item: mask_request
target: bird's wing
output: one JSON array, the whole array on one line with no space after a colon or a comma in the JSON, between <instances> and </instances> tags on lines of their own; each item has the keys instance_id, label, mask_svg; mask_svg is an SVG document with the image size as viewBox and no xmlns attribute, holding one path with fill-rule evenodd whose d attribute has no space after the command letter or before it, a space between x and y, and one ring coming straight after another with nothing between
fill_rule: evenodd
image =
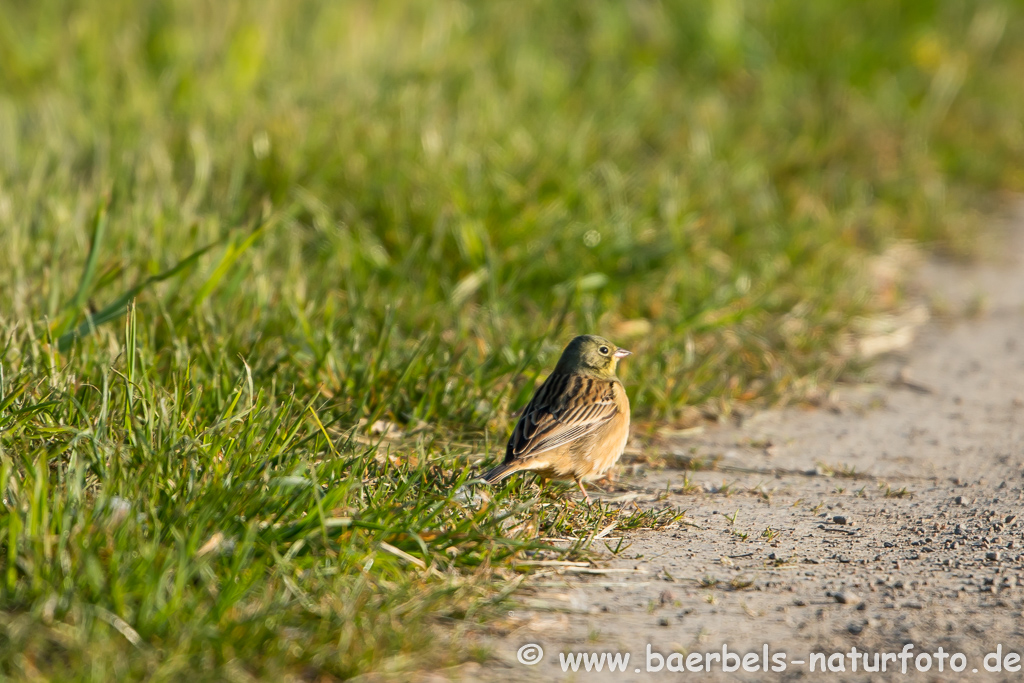
<instances>
[{"instance_id":1,"label":"bird's wing","mask_svg":"<svg viewBox=\"0 0 1024 683\"><path fill-rule=\"evenodd\" d=\"M616 391L621 391L616 382L598 380L575 374L552 374L542 385L523 412L508 443L505 461L526 459L566 444L593 432L614 417L620 411L616 401Z\"/></svg>"}]
</instances>

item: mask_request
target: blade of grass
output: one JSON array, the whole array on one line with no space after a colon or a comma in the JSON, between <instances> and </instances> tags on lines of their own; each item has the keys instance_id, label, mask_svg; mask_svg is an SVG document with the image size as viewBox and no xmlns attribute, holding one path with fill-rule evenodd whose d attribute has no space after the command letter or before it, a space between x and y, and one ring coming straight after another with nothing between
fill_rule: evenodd
<instances>
[{"instance_id":1,"label":"blade of grass","mask_svg":"<svg viewBox=\"0 0 1024 683\"><path fill-rule=\"evenodd\" d=\"M219 240L197 250L177 263L172 267L158 274L148 278L128 290L72 331L64 334L58 338L57 343L59 352L66 352L76 340L84 338L89 333L101 325L119 318L127 312L129 303L148 288L153 285L173 277L191 266L206 253L224 241Z\"/></svg>"},{"instance_id":2,"label":"blade of grass","mask_svg":"<svg viewBox=\"0 0 1024 683\"><path fill-rule=\"evenodd\" d=\"M65 308L67 309L65 322L57 332L58 335L64 335L74 325L86 304L88 297L89 291L96 278L100 250L103 243L107 227L108 218L107 203L103 202L97 207L93 220L89 252L75 293Z\"/></svg>"}]
</instances>

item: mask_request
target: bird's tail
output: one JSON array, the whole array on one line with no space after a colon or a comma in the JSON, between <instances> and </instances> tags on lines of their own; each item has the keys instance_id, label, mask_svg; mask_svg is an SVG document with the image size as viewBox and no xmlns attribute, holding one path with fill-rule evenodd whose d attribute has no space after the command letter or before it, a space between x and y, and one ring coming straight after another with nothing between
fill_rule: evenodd
<instances>
[{"instance_id":1,"label":"bird's tail","mask_svg":"<svg viewBox=\"0 0 1024 683\"><path fill-rule=\"evenodd\" d=\"M484 473L483 478L487 483L492 485L497 483L509 475L516 471L516 463L504 463Z\"/></svg>"}]
</instances>

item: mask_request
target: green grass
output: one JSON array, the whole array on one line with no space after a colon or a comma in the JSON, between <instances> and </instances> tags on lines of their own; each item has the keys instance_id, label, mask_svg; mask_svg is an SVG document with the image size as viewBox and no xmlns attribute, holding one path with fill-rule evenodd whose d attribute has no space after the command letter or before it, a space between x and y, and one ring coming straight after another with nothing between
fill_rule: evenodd
<instances>
[{"instance_id":1,"label":"green grass","mask_svg":"<svg viewBox=\"0 0 1024 683\"><path fill-rule=\"evenodd\" d=\"M481 452L496 459L514 416L574 332L599 332L636 351L622 371L638 423L684 423L688 410L728 411L733 404L797 400L852 369L843 349L853 319L898 304L900 294L867 276L869 258L906 239L946 253L968 254L1003 192L1024 191L1024 11L1014 2L742 2L457 3L453 2L85 2L6 2L0 18L0 647L2 676L85 680L344 676L436 666L466 658L465 639L515 580L514 563L550 537L591 538L610 523L658 527L673 517L579 507L515 480L484 504L467 505L456 494Z\"/></svg>"}]
</instances>

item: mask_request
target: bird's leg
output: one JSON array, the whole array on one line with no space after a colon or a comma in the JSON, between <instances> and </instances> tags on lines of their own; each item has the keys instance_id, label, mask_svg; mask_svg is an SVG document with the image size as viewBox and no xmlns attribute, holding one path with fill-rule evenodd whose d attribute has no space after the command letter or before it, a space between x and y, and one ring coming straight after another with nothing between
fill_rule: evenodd
<instances>
[{"instance_id":1,"label":"bird's leg","mask_svg":"<svg viewBox=\"0 0 1024 683\"><path fill-rule=\"evenodd\" d=\"M545 490L545 486L549 480L537 474L534 478L534 482L538 489L538 496L542 496Z\"/></svg>"},{"instance_id":2,"label":"bird's leg","mask_svg":"<svg viewBox=\"0 0 1024 683\"><path fill-rule=\"evenodd\" d=\"M575 480L579 488L583 494L588 504L592 502L588 494L583 485L582 479L576 478Z\"/></svg>"},{"instance_id":3,"label":"bird's leg","mask_svg":"<svg viewBox=\"0 0 1024 683\"><path fill-rule=\"evenodd\" d=\"M618 488L615 478L613 469L611 469L595 482L591 483L603 491L607 492L606 486L613 490Z\"/></svg>"}]
</instances>

